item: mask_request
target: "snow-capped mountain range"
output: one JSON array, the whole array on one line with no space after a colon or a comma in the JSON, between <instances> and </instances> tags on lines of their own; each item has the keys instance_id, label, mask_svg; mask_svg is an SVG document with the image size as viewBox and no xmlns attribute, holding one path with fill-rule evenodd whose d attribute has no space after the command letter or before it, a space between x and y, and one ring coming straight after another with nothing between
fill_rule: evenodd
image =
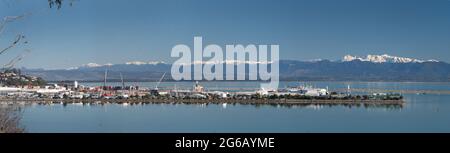
<instances>
[{"instance_id":1,"label":"snow-capped mountain range","mask_svg":"<svg viewBox=\"0 0 450 153\"><path fill-rule=\"evenodd\" d=\"M343 60L341 61L347 62L356 60L365 61L376 63L414 63L433 62L440 62L436 60L423 60L411 58L403 57L392 56L387 54L382 54L384 55L368 55L364 58L356 56L348 55L344 56Z\"/></svg>"},{"instance_id":2,"label":"snow-capped mountain range","mask_svg":"<svg viewBox=\"0 0 450 153\"><path fill-rule=\"evenodd\" d=\"M73 70L81 68L94 68L106 66L112 66L116 64L108 63L104 64L92 63L87 63L89 64L84 64L79 67L72 67L65 69L68 70ZM125 65L152 65L163 64L167 64L163 61L151 61L147 62L139 61L129 61L131 62L126 62Z\"/></svg>"},{"instance_id":3,"label":"snow-capped mountain range","mask_svg":"<svg viewBox=\"0 0 450 153\"><path fill-rule=\"evenodd\" d=\"M303 61L295 60L279 60L279 68L280 80L292 80L296 81L300 80L323 81L421 81L446 82L450 81L450 64L433 60L424 60L411 58L391 56L386 55L369 55L366 57L360 57L348 55L341 60L324 60L320 59ZM161 75L166 72L170 73L172 64L159 61L144 62L140 61L133 61L120 64L101 64L91 63L68 69L57 69L53 70L37 69L21 69L25 74L42 77L46 80L58 81L63 80L103 80L105 70L108 69L108 77L111 79L120 79L119 74L123 73L127 80L140 81L152 81L160 79ZM257 62L234 61L234 62L244 64L256 64ZM211 64L217 63L227 64L227 61L211 62ZM207 62L201 64L210 64Z\"/></svg>"},{"instance_id":4,"label":"snow-capped mountain range","mask_svg":"<svg viewBox=\"0 0 450 153\"><path fill-rule=\"evenodd\" d=\"M347 55L343 57L342 62L348 62L356 60L369 62L378 63L415 63L434 62L439 62L439 61L431 59L432 60L424 60L405 57L392 56L387 54L379 55L370 55L370 54L365 57L361 57L357 56ZM129 61L131 62L126 62L125 65L150 65L165 64L169 64L163 61L151 61L147 62L141 61ZM82 68L92 68L116 65L114 64L109 63L105 64L90 63L86 64L81 65L83 66L77 67L72 67L66 70L70 70ZM233 61L237 63L253 64L257 64L259 62L243 61ZM311 60L307 60L306 62L319 62L324 60L322 59L315 59ZM223 62L218 62L221 63L228 63L228 61L221 61ZM208 63L208 61L204 61L203 64L208 64ZM209 63L210 64L215 64L213 63ZM196 63L198 62L193 62Z\"/></svg>"}]
</instances>

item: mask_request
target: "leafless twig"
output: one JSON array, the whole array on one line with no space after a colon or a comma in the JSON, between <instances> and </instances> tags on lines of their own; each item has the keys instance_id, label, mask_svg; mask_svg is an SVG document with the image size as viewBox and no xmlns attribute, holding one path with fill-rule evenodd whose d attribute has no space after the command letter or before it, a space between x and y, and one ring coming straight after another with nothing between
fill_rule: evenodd
<instances>
[{"instance_id":1,"label":"leafless twig","mask_svg":"<svg viewBox=\"0 0 450 153\"><path fill-rule=\"evenodd\" d=\"M20 107L8 106L7 107L1 108L0 109L0 133L21 133L25 132L25 129L20 125L21 115L22 111L21 111Z\"/></svg>"},{"instance_id":2,"label":"leafless twig","mask_svg":"<svg viewBox=\"0 0 450 153\"><path fill-rule=\"evenodd\" d=\"M7 24L8 23L21 19L27 16L31 15L31 13L27 13L19 16L8 16L4 17L2 21L0 23L0 34L2 34L4 29Z\"/></svg>"},{"instance_id":3,"label":"leafless twig","mask_svg":"<svg viewBox=\"0 0 450 153\"><path fill-rule=\"evenodd\" d=\"M15 40L7 47L1 50L0 51L0 55L7 51L8 50L15 47L15 45L16 47L18 43L19 44L21 40L25 38L25 36L21 34L17 35ZM25 41L23 43L25 44L29 42Z\"/></svg>"}]
</instances>

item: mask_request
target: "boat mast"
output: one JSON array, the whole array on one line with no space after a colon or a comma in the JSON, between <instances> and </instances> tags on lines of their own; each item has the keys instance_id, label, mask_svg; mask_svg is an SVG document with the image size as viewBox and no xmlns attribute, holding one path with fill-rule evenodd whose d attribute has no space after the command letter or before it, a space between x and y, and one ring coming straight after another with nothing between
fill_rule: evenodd
<instances>
[{"instance_id":1,"label":"boat mast","mask_svg":"<svg viewBox=\"0 0 450 153\"><path fill-rule=\"evenodd\" d=\"M351 92L351 89L349 84L347 84L347 96L350 96Z\"/></svg>"},{"instance_id":2,"label":"boat mast","mask_svg":"<svg viewBox=\"0 0 450 153\"><path fill-rule=\"evenodd\" d=\"M125 85L122 73L120 73L121 80L122 84L122 90L126 89L125 88Z\"/></svg>"},{"instance_id":3,"label":"boat mast","mask_svg":"<svg viewBox=\"0 0 450 153\"><path fill-rule=\"evenodd\" d=\"M106 88L107 80L108 69L105 70L104 79L104 83L103 87Z\"/></svg>"},{"instance_id":4,"label":"boat mast","mask_svg":"<svg viewBox=\"0 0 450 153\"><path fill-rule=\"evenodd\" d=\"M178 97L177 86L176 82L174 85L175 93L175 97Z\"/></svg>"}]
</instances>

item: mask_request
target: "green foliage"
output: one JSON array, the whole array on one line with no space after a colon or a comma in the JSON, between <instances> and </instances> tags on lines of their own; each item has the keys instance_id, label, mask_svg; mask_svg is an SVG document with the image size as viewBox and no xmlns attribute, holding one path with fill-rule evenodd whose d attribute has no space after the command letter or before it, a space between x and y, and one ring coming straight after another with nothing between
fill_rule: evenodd
<instances>
[{"instance_id":1,"label":"green foliage","mask_svg":"<svg viewBox=\"0 0 450 153\"><path fill-rule=\"evenodd\" d=\"M4 73L10 73L21 74L21 70L19 69L12 68L14 69L10 69L4 70Z\"/></svg>"},{"instance_id":2,"label":"green foliage","mask_svg":"<svg viewBox=\"0 0 450 153\"><path fill-rule=\"evenodd\" d=\"M0 77L1 83L7 86L24 86L28 85L35 86L43 86L47 84L47 82L43 79L39 77L30 76L26 75L22 75L20 69L9 69L2 72L0 72Z\"/></svg>"},{"instance_id":3,"label":"green foliage","mask_svg":"<svg viewBox=\"0 0 450 153\"><path fill-rule=\"evenodd\" d=\"M54 8L52 7L56 5L57 9L60 9L62 5L62 1L64 0L48 0L49 6L50 8Z\"/></svg>"},{"instance_id":4,"label":"green foliage","mask_svg":"<svg viewBox=\"0 0 450 153\"><path fill-rule=\"evenodd\" d=\"M49 7L52 8L56 7L57 9L61 9L64 0L48 0ZM67 0L69 1L69 5L72 6L74 1L75 0Z\"/></svg>"}]
</instances>

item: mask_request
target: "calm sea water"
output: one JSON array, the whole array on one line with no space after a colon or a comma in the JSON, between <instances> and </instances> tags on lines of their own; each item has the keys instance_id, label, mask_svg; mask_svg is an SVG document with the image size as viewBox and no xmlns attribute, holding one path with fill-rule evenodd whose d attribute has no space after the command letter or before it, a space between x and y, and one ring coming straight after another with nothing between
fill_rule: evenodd
<instances>
[{"instance_id":1,"label":"calm sea water","mask_svg":"<svg viewBox=\"0 0 450 153\"><path fill-rule=\"evenodd\" d=\"M118 104L96 105L75 105L69 104L65 106L59 104L49 105L31 105L24 108L22 122L28 132L239 132L273 132L277 133L290 132L450 132L450 95L434 95L430 94L424 95L409 94L404 95L407 103L402 107L364 107L328 106L313 106L299 107L240 105L189 105L156 104L123 106ZM450 83L393 83L349 82L309 82L318 87L327 87L331 89L346 88L349 83L352 88L422 90L450 90ZM259 82L203 82L207 88L257 88ZM176 83L179 88L188 88L192 86L191 82ZM297 85L297 82L282 82L280 87ZM133 83L142 86L152 87L154 83ZM162 87L172 87L175 83L162 83ZM99 83L85 83L85 85L94 85Z\"/></svg>"}]
</instances>

